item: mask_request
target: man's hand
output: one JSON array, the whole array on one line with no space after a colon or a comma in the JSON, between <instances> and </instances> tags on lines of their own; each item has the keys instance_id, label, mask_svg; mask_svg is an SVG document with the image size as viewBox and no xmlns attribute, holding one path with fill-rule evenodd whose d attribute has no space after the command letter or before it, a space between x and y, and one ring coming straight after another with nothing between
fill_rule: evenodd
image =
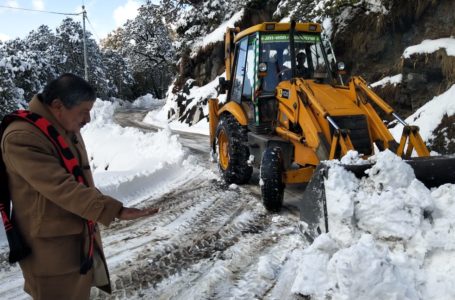
<instances>
[{"instance_id":1,"label":"man's hand","mask_svg":"<svg viewBox=\"0 0 455 300\"><path fill-rule=\"evenodd\" d=\"M117 218L121 220L132 220L143 217L148 216L155 214L159 211L159 208L153 208L141 209L133 208L123 207L120 212Z\"/></svg>"}]
</instances>

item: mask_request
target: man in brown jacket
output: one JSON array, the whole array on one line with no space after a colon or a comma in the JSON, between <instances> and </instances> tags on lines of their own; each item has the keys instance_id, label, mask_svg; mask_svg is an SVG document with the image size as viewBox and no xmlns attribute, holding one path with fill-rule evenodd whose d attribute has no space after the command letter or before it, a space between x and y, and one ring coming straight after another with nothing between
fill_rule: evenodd
<instances>
[{"instance_id":1,"label":"man in brown jacket","mask_svg":"<svg viewBox=\"0 0 455 300\"><path fill-rule=\"evenodd\" d=\"M86 184L82 184L62 166L61 157L56 148L40 129L28 122L19 120L13 122L5 129L1 142L1 149L9 181L9 188L18 227L32 253L19 262L25 279L24 290L35 299L89 299L91 286L96 286L107 292L111 290L106 262L103 252L99 230L96 225L93 267L85 274L80 273L81 259L87 251L89 237L87 219L107 226L116 218L123 220L130 220L156 213L159 210L152 208L143 210L124 207L118 200L102 194L95 188L84 143L79 130L90 121L90 111L96 99L94 89L83 79L72 74L64 74L47 85L41 94L36 95L29 104L29 110L47 119L64 139L82 170Z\"/></svg>"}]
</instances>

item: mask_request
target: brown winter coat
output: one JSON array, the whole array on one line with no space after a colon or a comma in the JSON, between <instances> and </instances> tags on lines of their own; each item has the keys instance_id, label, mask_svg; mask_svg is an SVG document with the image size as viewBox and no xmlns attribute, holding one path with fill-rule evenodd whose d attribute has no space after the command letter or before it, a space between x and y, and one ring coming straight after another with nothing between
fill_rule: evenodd
<instances>
[{"instance_id":1,"label":"brown winter coat","mask_svg":"<svg viewBox=\"0 0 455 300\"><path fill-rule=\"evenodd\" d=\"M45 289L49 282L52 286L52 278L60 278L58 286L52 287L62 292L62 298L70 290L73 298L78 296L74 280L79 280L83 286L88 284L95 285L108 292L111 290L108 273L102 247L99 229L96 234L97 254L95 258L95 267L86 275L79 275L81 260L81 246L87 247L88 235L84 219L90 219L108 226L119 213L122 207L121 202L102 194L95 188L84 143L79 133L75 135L65 131L56 120L46 106L35 97L30 103L30 110L44 117L54 125L70 147L82 168L89 188L77 182L73 175L66 171L54 146L39 129L25 121L15 121L5 130L1 143L1 148L9 180L10 191L18 226L32 251L31 255L20 262L25 280L25 290L33 296L41 293L36 289Z\"/></svg>"}]
</instances>

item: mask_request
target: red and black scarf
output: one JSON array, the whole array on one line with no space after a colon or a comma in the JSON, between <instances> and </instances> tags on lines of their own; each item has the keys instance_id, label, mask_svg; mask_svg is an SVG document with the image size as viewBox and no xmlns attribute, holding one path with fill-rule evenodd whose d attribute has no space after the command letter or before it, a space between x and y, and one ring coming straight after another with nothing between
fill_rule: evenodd
<instances>
[{"instance_id":1,"label":"red and black scarf","mask_svg":"<svg viewBox=\"0 0 455 300\"><path fill-rule=\"evenodd\" d=\"M77 160L64 139L50 122L40 115L24 110L18 110L4 117L0 125L0 140L5 130L9 124L16 120L24 120L34 125L41 130L44 135L48 138L58 151L62 164L69 173L73 174L77 181L82 184L88 186L83 174L82 170ZM15 221L14 209L11 209L11 200L6 171L3 159L0 151L0 209L10 249L9 262L12 263L19 261L29 255L31 251L24 241ZM89 248L87 256L83 257L81 263L80 273L85 274L89 271L93 264L93 260L95 236L96 224L94 221L88 220L86 222L89 234Z\"/></svg>"}]
</instances>

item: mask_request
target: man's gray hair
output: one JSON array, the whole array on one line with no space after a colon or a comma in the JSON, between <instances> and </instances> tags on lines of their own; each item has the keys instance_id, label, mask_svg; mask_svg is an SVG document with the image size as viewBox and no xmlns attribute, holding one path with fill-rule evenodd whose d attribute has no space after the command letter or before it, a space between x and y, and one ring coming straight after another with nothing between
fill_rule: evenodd
<instances>
[{"instance_id":1,"label":"man's gray hair","mask_svg":"<svg viewBox=\"0 0 455 300\"><path fill-rule=\"evenodd\" d=\"M40 101L50 106L55 99L59 99L67 109L70 109L84 101L96 101L95 89L84 79L76 75L69 73L65 73L48 83L38 97Z\"/></svg>"}]
</instances>

